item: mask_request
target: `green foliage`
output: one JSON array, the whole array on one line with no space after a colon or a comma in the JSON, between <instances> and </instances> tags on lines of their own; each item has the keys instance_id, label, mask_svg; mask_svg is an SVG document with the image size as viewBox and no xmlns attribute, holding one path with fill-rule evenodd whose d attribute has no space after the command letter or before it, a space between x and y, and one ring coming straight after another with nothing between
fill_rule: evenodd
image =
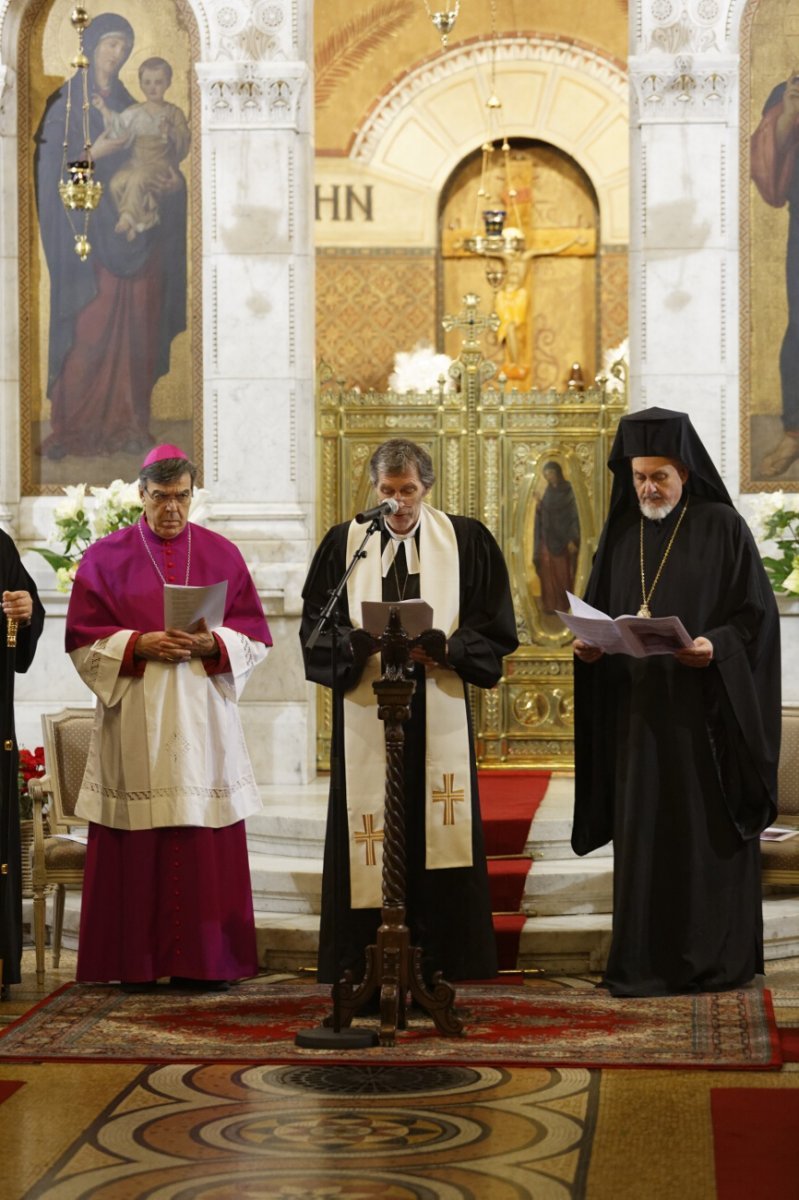
<instances>
[{"instance_id":1,"label":"green foliage","mask_svg":"<svg viewBox=\"0 0 799 1200\"><path fill-rule=\"evenodd\" d=\"M141 516L142 506L136 484L115 480L107 488L93 487L89 489L83 484L64 487L66 498L54 509L54 526L50 536L51 545L59 548L31 547L49 563L56 573L58 591L69 592L82 557L89 545L99 538L134 523Z\"/></svg>"},{"instance_id":2,"label":"green foliage","mask_svg":"<svg viewBox=\"0 0 799 1200\"><path fill-rule=\"evenodd\" d=\"M775 591L795 594L799 594L799 511L778 507L762 518L762 539L770 544L771 553L763 558L764 567Z\"/></svg>"}]
</instances>

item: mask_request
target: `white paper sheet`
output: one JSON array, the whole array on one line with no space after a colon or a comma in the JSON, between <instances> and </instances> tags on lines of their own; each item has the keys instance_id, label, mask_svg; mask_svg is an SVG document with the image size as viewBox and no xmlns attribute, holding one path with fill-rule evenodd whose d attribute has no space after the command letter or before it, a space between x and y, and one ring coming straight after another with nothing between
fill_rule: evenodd
<instances>
[{"instance_id":1,"label":"white paper sheet","mask_svg":"<svg viewBox=\"0 0 799 1200\"><path fill-rule=\"evenodd\" d=\"M399 614L402 625L409 637L416 637L423 632L433 627L433 609L426 601L420 599L386 602L376 601L362 601L362 627L375 638L380 637L388 624L391 608L395 607L399 609Z\"/></svg>"},{"instance_id":2,"label":"white paper sheet","mask_svg":"<svg viewBox=\"0 0 799 1200\"><path fill-rule=\"evenodd\" d=\"M166 584L164 588L164 629L177 629L191 633L195 632L201 619L205 619L208 630L223 626L227 587L227 580L215 584L201 587Z\"/></svg>"}]
</instances>

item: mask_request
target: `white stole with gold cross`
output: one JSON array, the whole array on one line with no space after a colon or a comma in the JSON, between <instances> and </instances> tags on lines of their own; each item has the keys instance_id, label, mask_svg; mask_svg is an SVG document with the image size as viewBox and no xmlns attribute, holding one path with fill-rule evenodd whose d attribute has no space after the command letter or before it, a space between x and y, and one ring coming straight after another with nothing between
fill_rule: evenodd
<instances>
[{"instance_id":1,"label":"white stole with gold cross","mask_svg":"<svg viewBox=\"0 0 799 1200\"><path fill-rule=\"evenodd\" d=\"M438 667L426 675L426 868L435 869L472 865L472 840L470 751L463 682L454 671ZM382 906L382 849L385 788L385 751L384 728L377 716L377 701L372 685L381 675L380 655L370 656L358 685L344 696L344 754L348 813L351 905L354 909ZM447 515L423 503L419 531L420 595L433 609L433 624L449 637L459 624L459 554L454 529ZM372 537L366 548L366 554L348 580L347 591L352 626L361 627L361 602L383 599L380 538ZM348 532L347 559L348 563L363 539L363 527L353 522Z\"/></svg>"}]
</instances>

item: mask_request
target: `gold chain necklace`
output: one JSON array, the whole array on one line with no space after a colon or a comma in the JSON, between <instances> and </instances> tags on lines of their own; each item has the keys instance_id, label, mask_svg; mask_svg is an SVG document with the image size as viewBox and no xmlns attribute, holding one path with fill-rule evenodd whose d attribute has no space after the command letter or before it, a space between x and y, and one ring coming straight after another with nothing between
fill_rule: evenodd
<instances>
[{"instance_id":1,"label":"gold chain necklace","mask_svg":"<svg viewBox=\"0 0 799 1200\"><path fill-rule=\"evenodd\" d=\"M644 558L644 518L641 514L640 523L640 560L642 599L642 603L636 616L648 618L652 616L649 604L681 524L688 509L688 497L686 497L685 504L673 531L662 558L654 579L648 593L646 589Z\"/></svg>"}]
</instances>

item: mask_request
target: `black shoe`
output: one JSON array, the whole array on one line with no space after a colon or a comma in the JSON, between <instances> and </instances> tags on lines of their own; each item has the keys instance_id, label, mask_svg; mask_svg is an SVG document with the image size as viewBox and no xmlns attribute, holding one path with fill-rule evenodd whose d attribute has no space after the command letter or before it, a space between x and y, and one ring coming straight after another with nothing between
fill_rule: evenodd
<instances>
[{"instance_id":1,"label":"black shoe","mask_svg":"<svg viewBox=\"0 0 799 1200\"><path fill-rule=\"evenodd\" d=\"M170 980L170 987L177 989L196 991L215 992L224 992L230 990L231 985L229 981L225 980L205 979L199 979L173 976Z\"/></svg>"},{"instance_id":2,"label":"black shoe","mask_svg":"<svg viewBox=\"0 0 799 1200\"><path fill-rule=\"evenodd\" d=\"M122 981L119 988L126 993L147 993L155 991L158 986L156 981Z\"/></svg>"}]
</instances>

